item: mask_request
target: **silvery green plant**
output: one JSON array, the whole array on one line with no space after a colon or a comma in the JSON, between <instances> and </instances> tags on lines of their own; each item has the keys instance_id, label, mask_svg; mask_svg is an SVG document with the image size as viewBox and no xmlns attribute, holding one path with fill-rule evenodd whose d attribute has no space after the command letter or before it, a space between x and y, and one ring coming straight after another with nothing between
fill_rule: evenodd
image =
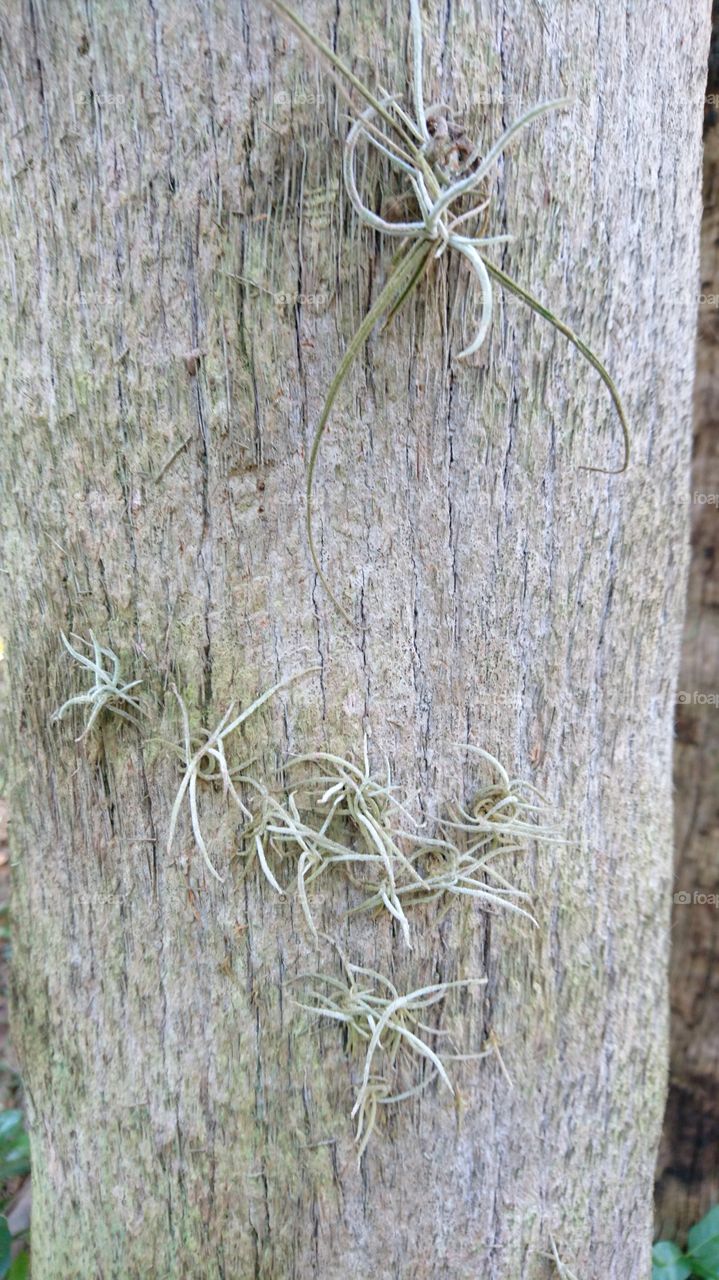
<instances>
[{"instance_id":1,"label":"silvery green plant","mask_svg":"<svg viewBox=\"0 0 719 1280\"><path fill-rule=\"evenodd\" d=\"M247 763L231 769L228 762L225 747L230 737L281 690L312 671L305 671L275 683L231 720L235 703L231 704L213 730L203 729L198 736L191 733L188 711L184 700L174 685L173 690L179 705L183 728L183 739L180 753L184 768L184 773L171 810L167 846L168 854L171 849L183 801L187 795L195 844L212 876L222 883L223 878L216 869L211 859L201 827L198 800L198 783L203 782L214 784L221 782L224 795L230 798L249 825L254 822L253 812L246 806L237 789L236 782L249 781L245 772ZM275 889L280 890L264 861L261 842L259 852L265 874Z\"/></svg>"},{"instance_id":2,"label":"silvery green plant","mask_svg":"<svg viewBox=\"0 0 719 1280\"><path fill-rule=\"evenodd\" d=\"M342 979L323 973L312 975L312 980L319 985L309 988L299 1007L313 1015L341 1024L346 1029L348 1050L363 1057L362 1075L351 1115L357 1120L356 1140L360 1159L375 1128L379 1108L401 1103L418 1095L437 1077L453 1096L455 1091L445 1064L454 1061L475 1061L491 1055L492 1047L472 1054L455 1051L446 1030L430 1025L423 1019L426 1011L444 1001L449 992L465 988L485 986L487 978L472 978L432 984L401 994L390 980L375 970L352 964L342 957L345 975ZM443 1037L449 1040L449 1048L435 1049L428 1041ZM417 1080L418 1070L423 1062L429 1069Z\"/></svg>"},{"instance_id":3,"label":"silvery green plant","mask_svg":"<svg viewBox=\"0 0 719 1280\"><path fill-rule=\"evenodd\" d=\"M143 682L139 680L126 683L121 676L119 659L112 649L99 643L91 630L89 641L73 634L73 638L91 652L92 656L73 646L63 631L61 637L66 650L77 664L94 678L89 689L66 700L51 716L53 722L61 721L74 706L86 706L90 708L83 731L75 741L81 741L89 734L103 712L108 712L139 727L140 722L137 717L142 713L139 700L130 693Z\"/></svg>"},{"instance_id":4,"label":"silvery green plant","mask_svg":"<svg viewBox=\"0 0 719 1280\"><path fill-rule=\"evenodd\" d=\"M484 154L479 146L470 147L458 166L447 163L437 142L438 122L447 127L446 118L433 116L425 107L423 80L423 36L419 0L410 0L413 57L411 72L411 112L396 94L370 90L284 0L269 1L323 60L356 117L344 144L343 175L346 191L361 223L379 234L404 241L381 292L352 337L327 392L310 451L306 484L306 529L311 556L317 575L337 611L352 625L352 619L334 595L321 566L313 532L313 496L314 478L321 442L334 404L354 361L381 319L389 323L419 284L429 265L450 250L466 259L480 289L480 316L474 337L457 357L462 360L478 351L488 335L492 316L492 278L554 326L582 355L602 378L614 403L623 431L624 458L620 468L589 467L585 469L613 474L626 470L630 458L629 426L618 390L606 367L576 333L524 287L491 261L486 250L512 239L511 235L484 235L488 202L485 187L490 170L520 130L541 116L569 105L566 97L534 105L515 121ZM394 222L374 212L360 193L356 171L356 153L360 143L374 147L406 182L406 196L412 200L419 216ZM367 106L359 112L349 90L363 99Z\"/></svg>"}]
</instances>

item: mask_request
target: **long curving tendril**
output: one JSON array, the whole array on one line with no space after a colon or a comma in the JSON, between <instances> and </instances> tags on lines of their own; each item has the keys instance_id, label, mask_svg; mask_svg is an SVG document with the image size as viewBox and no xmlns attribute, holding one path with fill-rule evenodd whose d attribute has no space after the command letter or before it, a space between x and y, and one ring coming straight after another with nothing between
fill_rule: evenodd
<instances>
[{"instance_id":1,"label":"long curving tendril","mask_svg":"<svg viewBox=\"0 0 719 1280\"><path fill-rule=\"evenodd\" d=\"M308 542L314 568L335 609L352 626L353 621L332 590L320 562L313 531L313 491L318 454L332 408L355 359L382 317L387 325L413 294L429 264L450 249L465 258L480 288L481 308L475 336L456 358L464 359L476 353L485 341L491 325L493 302L492 278L545 319L574 346L600 376L610 394L622 427L624 453L622 465L614 469L591 466L582 469L614 475L626 470L630 457L630 433L627 418L617 387L605 366L576 333L531 293L485 256L487 248L513 240L509 235L464 234L460 229L477 222L489 204L483 191L489 171L515 137L528 124L548 113L568 106L566 98L539 103L525 112L504 132L483 157L478 146L471 147L463 162L447 163L429 127L430 116L425 106L422 78L423 40L419 0L410 0L412 47L412 117L396 96L370 90L284 0L268 0L310 46L329 66L330 74L356 114L344 145L343 176L346 193L362 224L384 236L405 239L405 244L380 294L352 337L328 390L311 447L306 484L306 522ZM368 207L360 193L356 172L356 152L361 141L375 147L408 182L419 215L406 221L390 221ZM358 112L345 85L357 91L367 106Z\"/></svg>"}]
</instances>

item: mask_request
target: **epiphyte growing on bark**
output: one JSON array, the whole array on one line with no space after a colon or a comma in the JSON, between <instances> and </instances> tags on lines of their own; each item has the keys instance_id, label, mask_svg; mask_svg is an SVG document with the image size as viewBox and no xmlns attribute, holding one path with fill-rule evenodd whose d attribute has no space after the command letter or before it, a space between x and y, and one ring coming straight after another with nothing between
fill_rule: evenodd
<instances>
[{"instance_id":1,"label":"epiphyte growing on bark","mask_svg":"<svg viewBox=\"0 0 719 1280\"><path fill-rule=\"evenodd\" d=\"M213 865L202 832L199 815L197 789L199 780L213 784L221 781L225 796L229 795L243 816L250 822L253 816L238 794L234 780L243 777L251 761L231 769L228 763L224 744L242 725L283 688L313 672L314 668L296 674L274 684L234 718L230 720L235 704L231 704L213 731L203 729L200 736L192 736L186 704L175 685L173 689L179 705L183 727L183 743L179 750L184 766L184 774L171 811L167 845L168 854L171 849L178 819L184 797L188 796L193 834L196 845L213 877L222 882L223 878Z\"/></svg>"},{"instance_id":2,"label":"epiphyte growing on bark","mask_svg":"<svg viewBox=\"0 0 719 1280\"><path fill-rule=\"evenodd\" d=\"M285 799L245 773L234 780L254 792L243 812L253 815L240 836L248 868L257 856L267 881L280 893L284 893L269 863L296 858L297 893L308 928L316 942L318 935L310 904L309 890L335 868L341 871L362 900L347 913L386 910L399 925L406 944L411 949L411 913L437 901L475 900L479 906L510 911L536 924L526 906L530 896L513 886L501 869L503 858L525 854L531 841L550 842L558 838L537 820L542 808L525 797L531 785L510 778L499 761L479 748L467 747L491 765L499 778L481 786L467 806L455 802L435 824L435 835L429 835L396 796L388 760L384 779L375 775L369 765L366 739L362 764L326 751L288 757L283 769L292 777Z\"/></svg>"},{"instance_id":3,"label":"epiphyte growing on bark","mask_svg":"<svg viewBox=\"0 0 719 1280\"><path fill-rule=\"evenodd\" d=\"M362 1155L376 1125L378 1108L401 1102L416 1096L438 1077L453 1095L454 1091L445 1063L476 1060L489 1056L494 1050L490 1048L474 1053L457 1052L448 1032L440 1027L433 1027L424 1021L425 1011L442 1002L450 991L486 984L487 978L472 978L432 984L401 994L389 979L376 971L350 963L343 957L344 979L323 973L310 976L322 989L310 988L299 1007L316 1016L329 1019L345 1026L349 1053L359 1052L364 1057L361 1081L351 1114L357 1121L358 1160ZM449 1048L434 1049L427 1040L445 1038ZM417 1082L418 1068L424 1059L431 1069Z\"/></svg>"},{"instance_id":4,"label":"epiphyte growing on bark","mask_svg":"<svg viewBox=\"0 0 719 1280\"><path fill-rule=\"evenodd\" d=\"M555 1240L551 1230L549 1236L551 1255L544 1255L550 1258L555 1264L560 1280L577 1280L575 1273L561 1260Z\"/></svg>"},{"instance_id":5,"label":"epiphyte growing on bark","mask_svg":"<svg viewBox=\"0 0 719 1280\"><path fill-rule=\"evenodd\" d=\"M167 849L171 850L184 798L188 798L193 839L212 877L223 880L212 862L199 817L198 784L221 785L244 820L239 847L248 870L256 858L269 885L282 896L285 892L270 866L269 857L295 854L298 895L307 925L316 943L320 940L309 905L307 888L334 866L339 866L364 899L352 912L384 908L399 925L409 948L412 940L406 911L446 898L464 897L519 913L535 923L518 902L528 899L493 866L499 855L523 853L531 840L555 838L534 819L541 808L522 796L534 788L510 777L499 761L481 748L465 747L491 765L497 778L480 788L468 805L455 804L436 823L437 836L427 836L396 795L388 759L384 778L376 777L370 766L366 736L361 766L335 753L319 751L290 756L283 764L292 781L283 800L250 772L254 759L230 764L225 748L229 738L283 688L317 670L313 667L275 683L233 718L233 702L214 728L192 733L186 702L173 684L182 722L182 744L171 744L182 760L183 774L170 814ZM497 1038L491 1033L483 1051L466 1054L433 1047L426 1039L449 1034L420 1020L423 1011L441 1002L449 991L486 982L476 978L431 984L401 995L390 979L374 970L351 964L342 956L345 981L322 974L313 975L323 990L310 989L304 1009L345 1024L350 1044L365 1045L363 1073L352 1114L356 1118L360 1158L376 1124L379 1109L415 1097L437 1076L453 1092L445 1062L481 1059L494 1052L506 1076ZM63 633L62 640L73 658L96 677L91 690L68 700L54 715L60 720L72 705L91 704L85 735L105 708L138 725L139 721L126 707L141 713L139 700L130 694L142 681L123 684L118 657L91 634L92 659L73 647ZM432 1070L421 1079L407 1079L410 1068L424 1058Z\"/></svg>"},{"instance_id":6,"label":"epiphyte growing on bark","mask_svg":"<svg viewBox=\"0 0 719 1280\"><path fill-rule=\"evenodd\" d=\"M415 844L410 860L417 875L414 882L400 885L397 892L406 909L438 900L465 897L518 914L537 924L530 913L518 904L529 901L529 896L513 886L495 865L497 859L527 853L530 842L555 843L560 839L551 828L540 823L539 816L546 807L546 801L530 784L518 779L511 779L499 761L487 751L465 743L462 749L477 756L490 765L498 779L480 786L467 806L454 802L447 808L450 816L438 818L439 839L402 831L402 836ZM365 902L364 909L380 905L376 895ZM532 803L527 797L528 792L542 804Z\"/></svg>"},{"instance_id":7,"label":"epiphyte growing on bark","mask_svg":"<svg viewBox=\"0 0 719 1280\"><path fill-rule=\"evenodd\" d=\"M73 706L89 706L91 710L82 732L76 740L80 741L88 735L102 713L106 711L140 727L140 722L137 717L142 711L139 700L129 692L141 685L140 679L125 684L121 676L119 659L112 649L99 644L92 630L89 631L90 641L70 633L75 640L93 653L91 657L77 649L71 644L64 632L60 632L62 641L67 651L79 666L94 676L94 682L88 690L70 698L52 714L51 721L61 721ZM105 663L111 663L111 670Z\"/></svg>"},{"instance_id":8,"label":"epiphyte growing on bark","mask_svg":"<svg viewBox=\"0 0 719 1280\"><path fill-rule=\"evenodd\" d=\"M341 865L354 883L359 883L354 875L364 869L369 875L370 892L399 924L407 945L411 947L409 925L402 906L399 884L403 877L419 889L423 880L413 865L412 857L402 850L400 840L405 833L396 829L397 817L413 820L396 798L388 760L385 781L375 778L370 769L365 738L363 768L344 758L327 752L308 753L291 759L287 767L310 766L317 772L301 782L303 791L321 792L316 800L317 807L324 815L321 827L306 839L298 864L298 890L307 922L316 937L306 893L306 882L311 883L332 865ZM345 834L347 842L327 839L333 825ZM371 880L376 871L375 884Z\"/></svg>"},{"instance_id":9,"label":"epiphyte growing on bark","mask_svg":"<svg viewBox=\"0 0 719 1280\"><path fill-rule=\"evenodd\" d=\"M231 703L215 728L192 733L186 702L173 683L182 721L182 743L167 743L182 761L183 773L170 813L166 850L171 851L183 802L187 796L194 842L213 878L223 881L211 858L200 820L199 785L220 786L244 820L232 855L245 861L245 875L257 861L267 883L282 897L286 892L272 866L292 857L298 897L307 927L315 942L318 938L308 892L334 868L339 868L361 899L347 914L385 910L399 926L408 949L412 947L409 913L440 900L473 899L481 906L506 910L536 922L526 907L530 897L505 878L500 858L525 853L531 840L546 843L558 838L537 819L542 807L526 798L531 786L509 776L499 761L481 748L464 747L491 765L497 779L481 787L467 805L451 802L436 820L430 835L399 800L387 757L383 778L370 768L366 736L361 766L339 754L318 750L288 757L282 764L290 785L271 786L254 776L252 759L230 764L225 748L229 738L280 690L313 672L315 667L277 682L231 720L235 704ZM92 659L75 649L63 634L63 642L74 659L96 677L91 690L68 700L52 716L60 720L74 704L92 707L82 738L88 733L104 708L139 726L140 703L131 693L142 681L123 684L118 659L112 650L100 645L91 631Z\"/></svg>"},{"instance_id":10,"label":"epiphyte growing on bark","mask_svg":"<svg viewBox=\"0 0 719 1280\"><path fill-rule=\"evenodd\" d=\"M519 778L511 778L499 760L488 751L470 744L462 744L461 749L485 762L495 777L479 787L468 805L453 803L450 807L450 816L441 818L438 824L446 836L434 856L438 866L424 876L426 887L435 886L437 894L468 894L525 915L529 914L508 899L527 898L508 882L494 864L496 859L528 853L532 841L543 845L566 843L551 827L543 824L541 818L549 806L546 798L531 784ZM475 880L479 874L489 878L491 885ZM445 850L452 852L449 859Z\"/></svg>"},{"instance_id":11,"label":"epiphyte growing on bark","mask_svg":"<svg viewBox=\"0 0 719 1280\"><path fill-rule=\"evenodd\" d=\"M623 432L624 458L620 468L586 467L590 470L615 474L627 469L630 453L629 426L615 382L601 361L567 324L486 256L485 249L513 239L506 235L486 235L486 175L517 133L526 125L545 113L569 105L566 98L536 104L509 127L483 157L480 146L442 147L442 136L450 136L450 111L444 108L425 109L423 85L422 27L419 0L410 0L413 54L411 78L413 115L401 105L399 96L370 90L284 0L269 0L322 59L356 115L345 142L343 174L347 194L362 223L384 235L405 239L385 285L351 340L328 390L311 448L306 480L306 527L310 553L317 575L335 608L351 626L353 621L332 591L320 563L313 532L313 485L319 450L332 407L356 357L383 316L387 325L415 290L429 264L451 248L467 259L481 289L482 307L476 335L459 355L460 360L478 351L488 334L492 313L492 277L550 323L579 350L605 383L615 406ZM360 139L375 147L408 182L406 197L414 202L418 217L392 222L369 209L358 189L354 160ZM346 86L350 85L368 105L359 113Z\"/></svg>"}]
</instances>

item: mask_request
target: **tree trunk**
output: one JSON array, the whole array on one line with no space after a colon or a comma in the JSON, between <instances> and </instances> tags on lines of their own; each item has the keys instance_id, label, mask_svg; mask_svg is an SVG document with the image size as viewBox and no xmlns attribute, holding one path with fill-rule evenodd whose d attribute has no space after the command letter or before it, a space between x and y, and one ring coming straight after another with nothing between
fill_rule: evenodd
<instances>
[{"instance_id":1,"label":"tree trunk","mask_svg":"<svg viewBox=\"0 0 719 1280\"><path fill-rule=\"evenodd\" d=\"M10 1L2 21L4 163L1 357L7 427L4 444L15 907L14 1025L29 1101L34 1161L33 1277L439 1277L543 1280L550 1237L580 1277L647 1277L653 1176L666 1076L666 982L671 871L671 737L686 559L686 508L696 291L700 132L709 13L673 0L647 13L627 0L587 0L557 9L465 0L425 12L427 100L452 102L485 146L526 106L569 93L575 106L528 129L497 169L491 229L518 235L495 259L554 306L611 365L634 423L634 464L613 479L580 468L620 462L616 424L603 387L573 349L513 298L497 303L489 346L473 363L455 361L478 300L466 272L446 253L393 327L374 337L338 407L319 465L317 521L324 567L365 623L356 633L337 618L313 575L302 521L307 453L326 389L347 342L387 274L392 247L360 230L340 189L345 106L307 52L258 4ZM360 757L365 733L377 768L385 753L417 817L470 794L478 774L456 743L478 743L547 793L567 845L543 847L515 873L532 894L538 926L476 910L428 911L410 954L384 917L350 916L344 882L324 877L317 922L355 960L391 975L399 988L486 973L486 995L462 995L457 1040L474 1049L495 1032L514 1088L495 1059L454 1065L457 1097L435 1086L385 1115L358 1169L350 1113L358 1073L339 1032L298 1011L296 974L335 964L330 947L312 948L297 904L231 860L236 827L220 790L199 798L223 884L208 876L185 817L168 855L169 813L182 775L167 743L181 734L172 681L187 701L193 727L214 726L232 699L244 706L276 680L317 662L320 671L281 694L249 724L246 751L269 776L289 751L325 748ZM142 733L108 715L78 744L81 718L49 725L50 713L81 687L59 637L90 630L119 654L126 679L142 678L149 717ZM303 13L371 83L407 89L407 14L389 0L342 6L323 1Z\"/></svg>"},{"instance_id":2,"label":"tree trunk","mask_svg":"<svg viewBox=\"0 0 719 1280\"><path fill-rule=\"evenodd\" d=\"M701 237L701 284L697 368L694 405L694 453L691 484L691 558L677 709L677 747L675 755L675 901L672 932L671 997L671 1063L669 1095L658 1170L657 1219L662 1237L680 1237L719 1200L719 988L714 977L719 943L717 907L719 900L719 684L717 664L719 649L719 476L717 368L717 342L719 338L719 78L719 5L715 3L705 118L704 171L704 212Z\"/></svg>"}]
</instances>

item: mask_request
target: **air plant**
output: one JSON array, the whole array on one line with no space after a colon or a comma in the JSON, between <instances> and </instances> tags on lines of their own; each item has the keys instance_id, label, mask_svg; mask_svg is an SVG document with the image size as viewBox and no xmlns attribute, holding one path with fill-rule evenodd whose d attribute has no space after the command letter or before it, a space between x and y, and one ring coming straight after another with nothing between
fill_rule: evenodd
<instances>
[{"instance_id":1,"label":"air plant","mask_svg":"<svg viewBox=\"0 0 719 1280\"><path fill-rule=\"evenodd\" d=\"M91 629L89 641L73 634L73 638L93 652L91 657L72 646L64 632L60 633L63 644L70 655L81 668L92 674L94 682L87 691L70 698L52 714L51 721L61 721L73 706L89 706L91 709L83 731L75 741L81 741L89 734L102 712L107 711L139 727L140 723L135 713L142 714L140 702L130 691L137 688L143 681L137 680L126 684L121 677L119 659L112 649L100 645Z\"/></svg>"},{"instance_id":2,"label":"air plant","mask_svg":"<svg viewBox=\"0 0 719 1280\"><path fill-rule=\"evenodd\" d=\"M543 843L562 842L551 829L540 824L537 817L546 809L548 801L532 784L518 778L511 778L499 760L487 751L471 744L462 744L461 749L487 763L497 779L487 783L477 790L468 806L454 804L451 808L452 817L441 819L440 826L447 831L462 833L469 838L468 854L482 853L487 859L506 852L515 853L527 852L527 842L539 840Z\"/></svg>"},{"instance_id":3,"label":"air plant","mask_svg":"<svg viewBox=\"0 0 719 1280\"><path fill-rule=\"evenodd\" d=\"M214 783L221 781L225 796L229 796L248 823L253 824L256 819L240 797L236 783L252 781L245 773L248 763L230 769L224 746L230 737L263 706L283 688L311 673L313 668L276 683L230 721L235 703L231 704L213 731L203 729L199 737L191 735L187 707L176 686L172 686L180 708L183 727L183 741L180 753L184 766L184 773L171 811L167 847L169 853L173 842L177 822L185 795L188 796L192 827L195 843L213 877L219 881L224 881L211 861L200 823L197 790L199 781ZM261 840L255 840L254 848L263 866L263 870L275 889L282 892L265 863Z\"/></svg>"},{"instance_id":4,"label":"air plant","mask_svg":"<svg viewBox=\"0 0 719 1280\"><path fill-rule=\"evenodd\" d=\"M412 865L412 878L398 878L395 887L396 896L405 912L441 899L449 905L455 898L474 899L480 905L502 909L523 917L536 925L534 918L520 903L530 903L529 895L513 886L496 864L503 856L527 853L530 842L550 843L559 839L551 829L539 823L538 816L545 805L532 803L534 798L544 799L530 784L518 779L511 779L500 762L483 749L469 745L464 748L490 764L498 779L482 786L467 806L456 804L449 807L449 817L441 817L437 823L438 835L431 837L422 832L394 828L393 844L409 848L403 863ZM376 887L356 910L372 910L382 905L381 894Z\"/></svg>"},{"instance_id":5,"label":"air plant","mask_svg":"<svg viewBox=\"0 0 719 1280\"><path fill-rule=\"evenodd\" d=\"M506 235L485 235L488 205L485 182L490 170L515 136L536 118L569 105L567 98L543 102L528 110L498 138L483 157L480 146L450 149L448 157L440 144L442 133L449 133L447 118L430 114L425 107L423 85L423 37L419 0L410 0L412 44L412 109L401 104L401 99L380 89L374 94L284 0L269 1L326 63L340 91L347 98L356 117L344 145L343 175L346 192L362 224L383 235L405 241L382 290L352 338L330 384L311 447L306 482L306 526L310 553L317 575L337 611L352 625L352 620L334 595L321 566L313 534L313 483L320 447L333 405L352 365L381 318L388 324L416 289L430 264L451 249L467 260L481 290L481 312L475 336L459 355L461 360L477 352L488 334L492 315L492 277L550 323L575 346L603 380L615 405L624 437L624 460L620 468L589 467L585 469L615 474L627 469L630 451L629 428L618 390L606 367L576 333L525 288L488 258L487 249L513 239ZM361 141L374 147L407 182L406 198L414 204L418 216L392 222L371 210L359 191L356 174L356 152ZM368 105L359 112L346 87L353 89Z\"/></svg>"},{"instance_id":6,"label":"air plant","mask_svg":"<svg viewBox=\"0 0 719 1280\"><path fill-rule=\"evenodd\" d=\"M491 854L481 851L481 841L467 850L451 839L423 841L415 856L423 865L421 884L401 886L400 893L405 909L425 905L435 900L445 899L449 907L452 898L472 898L482 905L500 908L525 918L534 926L537 922L529 911L517 904L521 902L530 903L530 896L512 885L492 864L491 857L501 853L516 851L515 847L507 845ZM363 905L365 909L376 906L376 899L369 899Z\"/></svg>"},{"instance_id":7,"label":"air plant","mask_svg":"<svg viewBox=\"0 0 719 1280\"><path fill-rule=\"evenodd\" d=\"M239 834L240 847L236 855L245 860L245 875L257 858L266 880L279 895L286 894L270 867L271 857L283 861L290 852L297 860L297 890L305 920L315 941L318 937L306 889L332 866L343 865L347 871L351 865L377 864L388 884L384 896L390 913L400 920L409 944L408 926L395 897L396 866L404 866L418 879L409 862L394 844L384 810L392 801L390 788L372 780L366 758L364 774L351 762L325 752L290 757L284 768L320 763L325 772L300 781L283 802L276 793L247 772L247 763L229 771L221 743L214 741L218 731L224 736L223 720L215 734L203 739L195 755L194 773L198 780L213 782L222 779L225 792L231 796L246 822ZM312 812L327 807L313 826L308 816L303 818L297 803L299 794L315 793L318 788L325 793L312 806ZM237 791L240 787L253 794L246 805ZM194 835L199 848L203 849L199 823ZM190 779L188 786L192 803L193 785ZM188 760L187 747L182 755ZM341 832L334 829L343 823Z\"/></svg>"},{"instance_id":8,"label":"air plant","mask_svg":"<svg viewBox=\"0 0 719 1280\"><path fill-rule=\"evenodd\" d=\"M390 980L374 970L351 964L343 956L344 980L325 974L312 975L321 988L310 988L299 1007L312 1014L341 1024L346 1028L348 1052L364 1054L362 1077L351 1114L357 1118L356 1140L360 1160L376 1124L378 1107L396 1104L416 1096L438 1077L453 1095L454 1089L445 1064L452 1061L475 1061L490 1055L492 1048L475 1053L457 1053L447 1032L423 1021L425 1011L442 1002L450 991L486 984L487 978L473 978L431 984L401 995ZM450 1051L434 1049L427 1040L447 1037ZM427 1064L430 1070L417 1081L418 1068Z\"/></svg>"},{"instance_id":9,"label":"air plant","mask_svg":"<svg viewBox=\"0 0 719 1280\"><path fill-rule=\"evenodd\" d=\"M282 803L270 789L244 772L236 781L255 793L255 809L244 810L250 820L240 833L240 848L237 855L245 860L245 876L257 858L266 881L282 897L287 892L278 882L270 866L269 857L273 855L282 862L288 852L299 853L297 875L298 893L307 924L316 941L317 933L309 908L304 885L308 865L316 863L322 856L320 851L342 852L342 848L323 838L323 831L318 832L302 820L293 794L289 795L286 803Z\"/></svg>"},{"instance_id":10,"label":"air plant","mask_svg":"<svg viewBox=\"0 0 719 1280\"><path fill-rule=\"evenodd\" d=\"M511 778L499 760L484 749L465 743L463 749L488 764L496 778L479 788L468 805L452 804L449 816L440 819L439 826L446 836L448 849L454 852L448 857L446 853L433 874L425 876L427 883L434 883L448 894L470 894L536 921L512 899L526 899L526 895L513 888L495 864L498 859L527 853L532 842L544 844L563 843L562 838L539 820L548 803L532 784L517 778ZM476 880L479 875L485 876L492 884Z\"/></svg>"},{"instance_id":11,"label":"air plant","mask_svg":"<svg viewBox=\"0 0 719 1280\"><path fill-rule=\"evenodd\" d=\"M285 891L279 883L270 867L267 856L268 844L274 845L269 834L270 823L284 821L285 809L274 797L266 786L248 774L244 766L236 783L252 790L255 795L255 810L240 803L243 814L248 820L240 833L240 848L236 855L244 859L244 875L248 874L256 860L259 864L261 871L267 883L281 896L285 896Z\"/></svg>"},{"instance_id":12,"label":"air plant","mask_svg":"<svg viewBox=\"0 0 719 1280\"><path fill-rule=\"evenodd\" d=\"M332 866L343 865L346 871L350 864L381 863L382 859L378 853L367 853L328 835L329 828L337 812L338 806L331 808L319 827L309 825L302 817L297 805L296 792L289 795L286 806L273 803L269 819L263 827L268 847L281 856L289 849L298 854L296 875L298 896L305 920L313 939L317 942L318 934L310 907L307 887L314 883Z\"/></svg>"},{"instance_id":13,"label":"air plant","mask_svg":"<svg viewBox=\"0 0 719 1280\"><path fill-rule=\"evenodd\" d=\"M279 892L283 892L269 868L270 857L295 857L297 893L309 931L316 942L318 936L310 905L310 890L333 869L341 870L363 899L347 913L384 910L398 923L407 946L411 949L411 913L433 902L474 899L480 907L503 909L537 923L525 906L530 896L513 886L496 864L502 855L526 852L530 840L554 839L553 833L533 820L537 807L521 794L529 785L509 778L500 762L479 749L475 751L499 771L499 782L485 785L467 807L456 805L437 824L438 834L431 836L421 829L397 797L387 760L384 779L371 771L365 739L362 766L334 753L318 752L289 757L284 767L291 776L297 768L310 771L292 783L286 800L280 800L248 775L234 779L254 789L258 797L255 816L241 834L247 866L258 856L266 879Z\"/></svg>"},{"instance_id":14,"label":"air plant","mask_svg":"<svg viewBox=\"0 0 719 1280\"><path fill-rule=\"evenodd\" d=\"M536 923L525 905L529 895L514 887L494 863L503 855L525 852L530 840L555 839L550 831L533 820L538 807L520 794L529 785L509 778L501 764L479 748L469 748L494 765L500 779L482 788L468 806L453 805L449 817L439 818L435 837L423 832L397 796L388 761L384 778L376 776L370 767L365 739L362 766L340 755L322 751L290 756L284 766L292 781L284 797L251 774L249 760L230 768L224 748L228 737L289 680L272 687L230 723L231 705L214 730L192 736L185 702L173 685L183 722L183 745L177 748L185 770L171 813L167 847L171 848L182 803L187 794L195 843L213 877L222 879L213 864L200 826L198 784L222 785L224 795L232 801L243 819L236 856L244 860L244 874L257 862L266 881L281 896L287 894L272 866L293 857L297 894L307 927L315 943L319 937L310 904L310 890L333 869L338 869L362 895L362 901L347 914L384 909L397 922L408 949L412 947L409 914L437 900L473 899L481 906L506 910Z\"/></svg>"},{"instance_id":15,"label":"air plant","mask_svg":"<svg viewBox=\"0 0 719 1280\"><path fill-rule=\"evenodd\" d=\"M290 758L287 768L310 765L321 771L301 784L303 789L322 790L316 805L327 812L319 831L305 828L298 868L298 890L311 931L315 933L305 889L333 865L341 865L353 883L357 884L353 869L375 870L379 873L373 895L399 924L407 946L411 948L409 924L402 906L400 880L403 876L419 889L423 879L395 837L396 815L400 812L413 821L395 797L388 762L386 780L375 779L370 769L365 738L363 768L344 758L327 752L310 753ZM348 837L348 843L328 835L333 824L342 826ZM291 838L277 831L279 838Z\"/></svg>"},{"instance_id":16,"label":"air plant","mask_svg":"<svg viewBox=\"0 0 719 1280\"><path fill-rule=\"evenodd\" d=\"M549 1238L551 1251L551 1255L543 1255L547 1257L551 1256L552 1261L554 1261L560 1280L577 1280L575 1273L561 1260L553 1234L549 1231Z\"/></svg>"}]
</instances>

